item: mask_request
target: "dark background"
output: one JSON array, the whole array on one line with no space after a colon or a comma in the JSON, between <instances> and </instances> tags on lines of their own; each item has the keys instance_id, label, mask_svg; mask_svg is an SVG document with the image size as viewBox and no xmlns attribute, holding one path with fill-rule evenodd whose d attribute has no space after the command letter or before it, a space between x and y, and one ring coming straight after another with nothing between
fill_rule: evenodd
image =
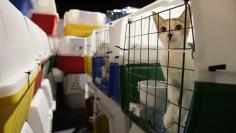
<instances>
[{"instance_id":1,"label":"dark background","mask_svg":"<svg viewBox=\"0 0 236 133\"><path fill-rule=\"evenodd\" d=\"M97 11L101 12L106 13L107 10L118 9L120 9L129 6L139 8L143 7L155 1L156 0L54 0L56 1L57 9L57 10L60 15L60 17L63 17L65 11L67 11L70 9L77 9L91 11Z\"/></svg>"}]
</instances>

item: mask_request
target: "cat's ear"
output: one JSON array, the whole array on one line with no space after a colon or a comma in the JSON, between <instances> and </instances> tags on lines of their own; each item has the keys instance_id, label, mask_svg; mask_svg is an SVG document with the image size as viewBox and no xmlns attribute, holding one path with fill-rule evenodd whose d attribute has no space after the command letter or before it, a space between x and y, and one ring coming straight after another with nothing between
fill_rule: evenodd
<instances>
[{"instance_id":1,"label":"cat's ear","mask_svg":"<svg viewBox=\"0 0 236 133\"><path fill-rule=\"evenodd\" d=\"M155 22L156 26L159 25L165 21L160 15L153 11L152 13L154 22ZM158 23L159 23L159 24L158 25Z\"/></svg>"},{"instance_id":2,"label":"cat's ear","mask_svg":"<svg viewBox=\"0 0 236 133\"><path fill-rule=\"evenodd\" d=\"M184 10L180 16L179 19L182 19L184 22L185 18L185 12L187 12L187 18L186 16L187 20L187 24L191 23L190 22L190 15L189 10Z\"/></svg>"}]
</instances>

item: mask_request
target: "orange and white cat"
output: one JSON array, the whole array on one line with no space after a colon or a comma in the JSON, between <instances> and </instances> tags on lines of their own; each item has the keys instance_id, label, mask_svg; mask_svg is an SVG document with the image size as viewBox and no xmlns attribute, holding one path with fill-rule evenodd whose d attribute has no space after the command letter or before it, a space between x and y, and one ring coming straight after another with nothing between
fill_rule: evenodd
<instances>
[{"instance_id":1,"label":"orange and white cat","mask_svg":"<svg viewBox=\"0 0 236 133\"><path fill-rule=\"evenodd\" d=\"M187 28L187 33L185 39L184 36L184 29L185 11L178 18L164 19L157 14L153 13L153 19L155 23L157 30L159 33L159 40L162 42L158 46L166 50L159 50L158 54L160 63L161 64L164 75L166 82L168 79L168 100L169 102L163 120L165 126L168 132L177 132L177 125L179 117L179 106L181 88L182 76L182 67L190 69L194 69L194 65L193 60L191 54L191 50L183 51L184 44L184 38L187 42L188 33L189 35L189 31ZM183 88L184 88L182 100L182 107L189 109L190 104L191 102L192 92L188 90L193 90L195 77L194 71L185 70L184 73ZM181 114L181 125L185 127L185 124L188 113L186 110L182 109ZM189 27L190 25L190 18L187 14L187 22L186 26ZM185 64L183 67L183 52L185 52ZM186 48L191 48L191 46L186 43ZM169 52L169 63L168 60L168 50ZM180 129L183 130L183 128Z\"/></svg>"}]
</instances>

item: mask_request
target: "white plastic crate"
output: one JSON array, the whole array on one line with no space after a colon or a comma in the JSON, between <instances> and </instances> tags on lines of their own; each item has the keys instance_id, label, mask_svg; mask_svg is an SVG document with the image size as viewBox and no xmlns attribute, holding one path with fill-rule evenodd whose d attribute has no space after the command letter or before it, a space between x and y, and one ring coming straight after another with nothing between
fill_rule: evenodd
<instances>
[{"instance_id":1,"label":"white plastic crate","mask_svg":"<svg viewBox=\"0 0 236 133\"><path fill-rule=\"evenodd\" d=\"M86 55L86 51L85 47L87 40L87 38L78 37L70 36L67 36L63 37L60 41L58 54L61 55L78 56L82 56Z\"/></svg>"},{"instance_id":2,"label":"white plastic crate","mask_svg":"<svg viewBox=\"0 0 236 133\"><path fill-rule=\"evenodd\" d=\"M33 12L41 13L52 14L57 14L56 3L55 5L55 0L33 0L33 3L34 7Z\"/></svg>"},{"instance_id":3,"label":"white plastic crate","mask_svg":"<svg viewBox=\"0 0 236 133\"><path fill-rule=\"evenodd\" d=\"M31 128L27 122L25 122L22 128L21 133L33 133L32 129Z\"/></svg>"},{"instance_id":4,"label":"white plastic crate","mask_svg":"<svg viewBox=\"0 0 236 133\"><path fill-rule=\"evenodd\" d=\"M116 61L117 59L122 60L122 58L124 53L125 52L117 47L124 48L125 37L127 22L128 24L128 18L126 17L124 17L122 18L112 22L111 23L109 31L110 42L109 49L112 51L111 56L110 55L112 61ZM116 59L115 58L115 57L120 57Z\"/></svg>"},{"instance_id":5,"label":"white plastic crate","mask_svg":"<svg viewBox=\"0 0 236 133\"><path fill-rule=\"evenodd\" d=\"M86 79L86 75L84 74L69 74L65 76L64 81L64 93L67 94L77 93L84 92L85 90Z\"/></svg>"},{"instance_id":6,"label":"white plastic crate","mask_svg":"<svg viewBox=\"0 0 236 133\"><path fill-rule=\"evenodd\" d=\"M25 18L25 19L31 40L32 43L31 44L35 54L36 54L36 60L40 62L43 61L47 60L52 54L53 56L53 53L50 45L51 45L48 37L44 31L40 28L33 22L26 17Z\"/></svg>"},{"instance_id":7,"label":"white plastic crate","mask_svg":"<svg viewBox=\"0 0 236 133\"><path fill-rule=\"evenodd\" d=\"M52 51L51 51L48 37L46 33L40 28L41 35L42 37L41 41L43 41L40 43L44 45L44 50L46 51L44 51L46 55L51 56L52 55Z\"/></svg>"},{"instance_id":8,"label":"white plastic crate","mask_svg":"<svg viewBox=\"0 0 236 133\"><path fill-rule=\"evenodd\" d=\"M83 11L81 10L76 9L72 9L68 11L64 14L64 24L72 23L75 24L93 25L101 25L105 24L106 20L106 18L105 14L98 12Z\"/></svg>"},{"instance_id":9,"label":"white plastic crate","mask_svg":"<svg viewBox=\"0 0 236 133\"><path fill-rule=\"evenodd\" d=\"M49 106L49 104L47 100L46 96L43 90L41 89L39 89L35 95L31 104L28 116L28 122L31 127L33 131L33 132L38 133L44 133L51 132L52 123L52 111Z\"/></svg>"},{"instance_id":10,"label":"white plastic crate","mask_svg":"<svg viewBox=\"0 0 236 133\"><path fill-rule=\"evenodd\" d=\"M40 28L33 22L29 19L26 17L24 17L27 25L27 27L29 31L30 38L32 43L31 44L32 49L33 47L33 51L36 55L35 59L40 62L45 60L46 58L47 60L49 55L46 54L46 50L47 51L51 50L47 48L50 48L45 46L45 45L49 45L49 43L41 40L43 39Z\"/></svg>"},{"instance_id":11,"label":"white plastic crate","mask_svg":"<svg viewBox=\"0 0 236 133\"><path fill-rule=\"evenodd\" d=\"M49 104L49 106L54 112L56 109L56 102L53 98L52 87L51 89L50 81L48 79L44 79L41 84L41 87L45 93L47 100Z\"/></svg>"},{"instance_id":12,"label":"white plastic crate","mask_svg":"<svg viewBox=\"0 0 236 133\"><path fill-rule=\"evenodd\" d=\"M59 49L59 39L57 37L53 38L52 37L48 37L49 41L50 48L53 53L53 54L57 54L56 53Z\"/></svg>"},{"instance_id":13,"label":"white plastic crate","mask_svg":"<svg viewBox=\"0 0 236 133\"><path fill-rule=\"evenodd\" d=\"M61 71L61 70L57 68L53 68L52 71L52 76L55 82L55 83L62 82L63 82L64 76L63 71Z\"/></svg>"},{"instance_id":14,"label":"white plastic crate","mask_svg":"<svg viewBox=\"0 0 236 133\"><path fill-rule=\"evenodd\" d=\"M83 81L83 77L81 77L81 74L69 74L65 76L64 81L64 94L65 100L66 105L70 108L78 108L85 107L85 89L81 83L81 78ZM82 76L84 75L83 73Z\"/></svg>"},{"instance_id":15,"label":"white plastic crate","mask_svg":"<svg viewBox=\"0 0 236 133\"><path fill-rule=\"evenodd\" d=\"M0 68L1 73L0 76L0 97L8 96L18 92L20 88L26 81L26 76L25 72L32 69L36 64L35 59L36 54L34 52L31 43L32 45L28 31L27 25L26 25L24 17L9 1L1 1L0 4L0 38L1 44L0 55L1 59Z\"/></svg>"}]
</instances>

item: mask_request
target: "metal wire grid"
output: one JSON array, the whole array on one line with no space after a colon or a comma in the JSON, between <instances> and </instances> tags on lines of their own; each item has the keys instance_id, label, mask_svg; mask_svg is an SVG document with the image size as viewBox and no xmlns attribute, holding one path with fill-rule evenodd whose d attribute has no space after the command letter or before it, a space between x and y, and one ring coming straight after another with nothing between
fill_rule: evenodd
<instances>
[{"instance_id":1,"label":"metal wire grid","mask_svg":"<svg viewBox=\"0 0 236 133\"><path fill-rule=\"evenodd\" d=\"M110 51L108 51L109 37L109 32L107 28L103 28L105 29L102 29L96 32L96 44L95 55L104 56L105 56L109 53L106 53Z\"/></svg>"},{"instance_id":2,"label":"metal wire grid","mask_svg":"<svg viewBox=\"0 0 236 133\"><path fill-rule=\"evenodd\" d=\"M139 97L141 91L145 93L146 97L146 103L142 103L139 98L138 104L140 108L143 104L145 107L144 112L144 116L137 116L142 120L146 122L155 132L167 132L167 129L161 130L155 127L157 121L164 121L162 120L155 120L156 116L155 110L152 117L154 118L153 122L150 122L150 119L147 118L149 109L147 101L152 95L155 99L154 106L154 111L157 107L156 106L158 103L155 101L160 101L165 103L165 112L169 104L171 104L178 107L179 113L178 120L174 123L178 128L176 132L181 133L181 128L185 129L186 124L181 124L181 114L183 110L188 112L190 108L182 107L182 99L184 93L193 93L193 88L185 88L184 83L188 80L184 77L186 72L194 72L194 69L190 67L185 64L185 60L191 56L195 49L195 46L193 32L193 25L192 23L190 5L186 2L185 4L181 5L150 15L146 17L142 17L139 19L129 21L126 28L124 48L128 48L126 52L124 50L123 64L126 64L127 59L128 78L127 85L128 89L137 89L139 93ZM169 33L177 31L176 29L171 29L171 12L178 8L184 8L184 27L177 30L183 30L184 34L183 41L183 47L175 48L171 47L171 40L168 41L168 49L159 47L159 39L163 31L158 31L151 30L155 27L152 26L151 18L155 15L159 15L163 13L168 13L169 26L168 30L164 31ZM147 73L143 75L142 68L143 63L147 65L146 69L150 69L150 65L156 65L157 69L159 64L162 68L165 68L167 74L163 81L150 78L150 71L143 71ZM168 89L172 86L180 89L180 91L178 103L175 103L168 100ZM171 83L169 80L169 71L173 70L181 72L181 83L179 84ZM177 52L181 54L182 61L180 66L175 66L175 64L171 63L171 58L172 54ZM167 64L160 64L158 54L159 51L163 52L167 52ZM141 79L145 79L146 89L141 88L140 84L133 84L133 79L129 77L133 77ZM187 38L188 31L191 31L189 36L192 36L192 45L189 47L186 42ZM158 95L158 89L160 89L160 86L165 88L165 96L164 98ZM154 34L156 37L156 43L155 47L150 47L150 38L153 38ZM130 64L138 64L139 72L133 71ZM155 90L154 94L149 91L150 87L148 86L152 86ZM149 84L150 80L155 80L154 86ZM190 26L187 25L187 19L191 19L190 20ZM155 62L151 61L150 62L150 58L155 58ZM145 53L147 57L147 60L143 59ZM154 52L157 54L153 54L157 57L152 57L154 56L150 54ZM157 75L158 70L152 71ZM129 93L128 95L128 99L132 99ZM159 18L158 20L158 30L159 28ZM127 103L127 106L130 106L130 103ZM128 112L132 114L134 112L130 111ZM136 44L140 44L137 48ZM187 13L189 14L189 18L188 17ZM124 57L127 55L129 57ZM146 44L146 46L143 45Z\"/></svg>"}]
</instances>

